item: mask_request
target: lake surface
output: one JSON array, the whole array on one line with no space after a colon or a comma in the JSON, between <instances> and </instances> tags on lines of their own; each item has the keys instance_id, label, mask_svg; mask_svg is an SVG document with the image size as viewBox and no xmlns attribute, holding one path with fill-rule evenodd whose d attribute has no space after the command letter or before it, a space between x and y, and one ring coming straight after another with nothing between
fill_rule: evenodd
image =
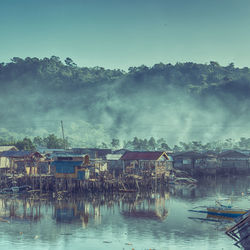
<instances>
[{"instance_id":1,"label":"lake surface","mask_svg":"<svg viewBox=\"0 0 250 250\"><path fill-rule=\"evenodd\" d=\"M200 180L197 187L170 187L163 191L151 194L137 194L91 195L64 200L56 201L26 199L17 197L0 197L0 217L8 221L6 222L0 221L0 249L49 249L53 250L62 249L165 249L173 250L178 249L239 249L234 244L233 240L226 235L225 231L233 222L229 220L209 221L199 219L206 219L206 214L193 213L188 210L194 207L206 205L210 206L215 204L215 200L219 198L232 198L233 205L243 208L250 208L249 194L250 190L250 177L234 177L232 178L223 178Z\"/></svg>"}]
</instances>

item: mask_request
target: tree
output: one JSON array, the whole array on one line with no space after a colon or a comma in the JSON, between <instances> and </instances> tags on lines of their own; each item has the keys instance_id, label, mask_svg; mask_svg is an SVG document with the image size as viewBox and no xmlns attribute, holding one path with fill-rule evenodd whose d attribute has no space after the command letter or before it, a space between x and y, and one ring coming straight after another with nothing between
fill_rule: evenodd
<instances>
[{"instance_id":1,"label":"tree","mask_svg":"<svg viewBox=\"0 0 250 250\"><path fill-rule=\"evenodd\" d=\"M210 61L210 65L215 68L218 67L220 67L219 63L214 61Z\"/></svg>"},{"instance_id":2,"label":"tree","mask_svg":"<svg viewBox=\"0 0 250 250\"><path fill-rule=\"evenodd\" d=\"M11 60L12 62L18 64L22 64L24 60L21 58L17 57L13 57Z\"/></svg>"},{"instance_id":3,"label":"tree","mask_svg":"<svg viewBox=\"0 0 250 250\"><path fill-rule=\"evenodd\" d=\"M33 138L33 144L35 144L35 146L45 146L44 141L40 136L37 136Z\"/></svg>"},{"instance_id":4,"label":"tree","mask_svg":"<svg viewBox=\"0 0 250 250\"><path fill-rule=\"evenodd\" d=\"M111 144L112 147L114 148L118 148L120 146L120 142L119 139L114 139L116 138L112 139Z\"/></svg>"},{"instance_id":5,"label":"tree","mask_svg":"<svg viewBox=\"0 0 250 250\"><path fill-rule=\"evenodd\" d=\"M241 137L239 143L238 143L240 148L245 149L250 149L250 138Z\"/></svg>"},{"instance_id":6,"label":"tree","mask_svg":"<svg viewBox=\"0 0 250 250\"><path fill-rule=\"evenodd\" d=\"M174 145L173 150L174 152L178 152L182 150L182 148L177 145Z\"/></svg>"},{"instance_id":7,"label":"tree","mask_svg":"<svg viewBox=\"0 0 250 250\"><path fill-rule=\"evenodd\" d=\"M167 141L163 138L161 138L157 140L157 149L160 150L167 151L171 150L171 149L166 142Z\"/></svg>"},{"instance_id":8,"label":"tree","mask_svg":"<svg viewBox=\"0 0 250 250\"><path fill-rule=\"evenodd\" d=\"M155 139L152 137L151 137L148 142L148 144L149 150L155 151L153 150L155 150L157 145Z\"/></svg>"},{"instance_id":9,"label":"tree","mask_svg":"<svg viewBox=\"0 0 250 250\"><path fill-rule=\"evenodd\" d=\"M133 150L133 146L132 141L128 141L124 140L123 142L123 146L124 148L129 150Z\"/></svg>"},{"instance_id":10,"label":"tree","mask_svg":"<svg viewBox=\"0 0 250 250\"><path fill-rule=\"evenodd\" d=\"M45 144L47 148L54 149L52 148L59 149L63 149L68 147L69 145L68 140L66 139L57 138L54 134L50 134L49 136L43 139L44 143Z\"/></svg>"},{"instance_id":11,"label":"tree","mask_svg":"<svg viewBox=\"0 0 250 250\"><path fill-rule=\"evenodd\" d=\"M230 71L233 71L234 69L234 63L230 63L226 68L227 69Z\"/></svg>"},{"instance_id":12,"label":"tree","mask_svg":"<svg viewBox=\"0 0 250 250\"><path fill-rule=\"evenodd\" d=\"M77 66L73 61L71 58L67 57L64 62L65 62L66 65L72 67L76 67Z\"/></svg>"},{"instance_id":13,"label":"tree","mask_svg":"<svg viewBox=\"0 0 250 250\"><path fill-rule=\"evenodd\" d=\"M179 143L182 149L182 150L186 151L190 150L190 145L184 142L181 142Z\"/></svg>"},{"instance_id":14,"label":"tree","mask_svg":"<svg viewBox=\"0 0 250 250\"><path fill-rule=\"evenodd\" d=\"M101 146L99 147L103 149L107 149L108 147L106 143L102 142Z\"/></svg>"},{"instance_id":15,"label":"tree","mask_svg":"<svg viewBox=\"0 0 250 250\"><path fill-rule=\"evenodd\" d=\"M19 141L17 141L15 145L19 150L23 150L34 151L35 149L35 147L31 140L28 138L24 138L23 140Z\"/></svg>"},{"instance_id":16,"label":"tree","mask_svg":"<svg viewBox=\"0 0 250 250\"><path fill-rule=\"evenodd\" d=\"M148 150L148 143L147 139L143 139L145 140L142 140L142 150L146 150L144 151Z\"/></svg>"},{"instance_id":17,"label":"tree","mask_svg":"<svg viewBox=\"0 0 250 250\"><path fill-rule=\"evenodd\" d=\"M136 137L135 136L132 142L133 148L134 150L138 150L139 146L139 139Z\"/></svg>"},{"instance_id":18,"label":"tree","mask_svg":"<svg viewBox=\"0 0 250 250\"><path fill-rule=\"evenodd\" d=\"M161 150L168 151L172 150L171 149L168 145L167 143L162 143L161 146Z\"/></svg>"},{"instance_id":19,"label":"tree","mask_svg":"<svg viewBox=\"0 0 250 250\"><path fill-rule=\"evenodd\" d=\"M60 58L60 57L55 56L51 56L51 58L50 59L55 62L57 63L61 63Z\"/></svg>"},{"instance_id":20,"label":"tree","mask_svg":"<svg viewBox=\"0 0 250 250\"><path fill-rule=\"evenodd\" d=\"M224 143L223 147L228 149L232 149L234 146L234 142L232 138L229 138L225 140Z\"/></svg>"},{"instance_id":21,"label":"tree","mask_svg":"<svg viewBox=\"0 0 250 250\"><path fill-rule=\"evenodd\" d=\"M203 148L202 143L199 141L192 141L191 145L190 146L191 150L202 150Z\"/></svg>"}]
</instances>

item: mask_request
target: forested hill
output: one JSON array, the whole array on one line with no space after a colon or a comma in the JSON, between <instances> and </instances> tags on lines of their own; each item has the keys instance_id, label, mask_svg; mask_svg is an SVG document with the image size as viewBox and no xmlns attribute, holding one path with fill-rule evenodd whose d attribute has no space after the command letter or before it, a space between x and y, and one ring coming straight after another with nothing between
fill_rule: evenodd
<instances>
[{"instance_id":1,"label":"forested hill","mask_svg":"<svg viewBox=\"0 0 250 250\"><path fill-rule=\"evenodd\" d=\"M171 85L206 93L206 91L214 89L221 90L224 88L224 92L229 87L231 91L242 89L245 94L245 89L249 89L250 73L250 69L246 67L241 69L235 68L233 62L225 67L221 66L216 62L211 62L208 64L198 64L190 62L184 63L178 63L174 65L161 63L156 64L152 67L148 67L144 65L137 67L130 67L127 72L118 69L114 70L106 69L97 66L92 68L84 67L78 67L71 58L66 58L63 63L59 57L53 56L50 58L45 58L41 59L28 57L24 59L13 57L10 63L0 63L0 75L1 87L19 87L23 86L38 87L39 89L64 90L69 89L73 90L73 87L84 88L90 84L94 85L101 83L112 83L114 80L126 78L126 87L132 87L127 83L138 83L139 87L147 87L151 86L153 80L159 79L152 87L166 87Z\"/></svg>"},{"instance_id":2,"label":"forested hill","mask_svg":"<svg viewBox=\"0 0 250 250\"><path fill-rule=\"evenodd\" d=\"M0 136L21 135L35 136L50 133L59 133L60 127L58 121L64 120L66 135L76 142L94 145L101 141L110 140L110 138L130 139L135 136L144 137L165 137L170 144L188 140L211 140L217 138L249 136L248 127L249 120L248 109L250 102L250 69L245 67L241 69L234 67L233 63L224 67L215 62L207 64L186 63L168 64L157 63L152 67L142 66L129 68L127 72L120 70L111 70L100 67L89 68L77 66L69 57L62 61L56 55L49 58L40 59L36 58L13 58L11 63L0 63L0 103L1 107L0 112L1 121Z\"/></svg>"}]
</instances>

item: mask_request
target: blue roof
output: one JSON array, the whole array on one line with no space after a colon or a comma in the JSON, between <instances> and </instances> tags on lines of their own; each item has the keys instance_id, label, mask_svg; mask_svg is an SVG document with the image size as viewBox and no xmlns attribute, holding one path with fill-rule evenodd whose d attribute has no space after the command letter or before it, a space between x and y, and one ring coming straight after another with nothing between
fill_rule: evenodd
<instances>
[{"instance_id":1,"label":"blue roof","mask_svg":"<svg viewBox=\"0 0 250 250\"><path fill-rule=\"evenodd\" d=\"M38 152L26 151L3 151L5 152L1 152L0 155L0 156L5 157L15 157L17 158L30 157L35 154L37 154L35 153L39 154Z\"/></svg>"},{"instance_id":2,"label":"blue roof","mask_svg":"<svg viewBox=\"0 0 250 250\"><path fill-rule=\"evenodd\" d=\"M67 150L63 149L51 149L44 147L38 147L40 146L36 147L37 151L41 153L47 153L60 152L64 152Z\"/></svg>"}]
</instances>

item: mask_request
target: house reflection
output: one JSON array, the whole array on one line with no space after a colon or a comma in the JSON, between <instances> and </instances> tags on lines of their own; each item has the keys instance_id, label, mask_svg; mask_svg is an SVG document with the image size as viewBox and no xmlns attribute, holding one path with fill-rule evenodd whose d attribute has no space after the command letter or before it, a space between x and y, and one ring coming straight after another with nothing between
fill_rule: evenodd
<instances>
[{"instance_id":1,"label":"house reflection","mask_svg":"<svg viewBox=\"0 0 250 250\"><path fill-rule=\"evenodd\" d=\"M5 219L7 220L11 220L32 221L38 221L40 220L42 216L41 211L41 205L40 203L33 200L29 200L23 199L25 200L18 199L2 198L4 199L0 199L0 217Z\"/></svg>"},{"instance_id":2,"label":"house reflection","mask_svg":"<svg viewBox=\"0 0 250 250\"><path fill-rule=\"evenodd\" d=\"M126 218L147 219L153 220L164 221L168 215L168 211L166 205L167 201L169 198L169 193L165 193L163 194L154 194L146 199L144 198L146 197L140 197L136 196L135 200L129 203L124 203L123 208L122 215L126 217Z\"/></svg>"},{"instance_id":3,"label":"house reflection","mask_svg":"<svg viewBox=\"0 0 250 250\"><path fill-rule=\"evenodd\" d=\"M57 223L81 223L83 228L87 227L90 220L91 219L97 224L101 224L101 220L100 205L96 205L83 200L78 200L73 202L65 201L59 201L55 204L54 209L54 219L55 217Z\"/></svg>"}]
</instances>

